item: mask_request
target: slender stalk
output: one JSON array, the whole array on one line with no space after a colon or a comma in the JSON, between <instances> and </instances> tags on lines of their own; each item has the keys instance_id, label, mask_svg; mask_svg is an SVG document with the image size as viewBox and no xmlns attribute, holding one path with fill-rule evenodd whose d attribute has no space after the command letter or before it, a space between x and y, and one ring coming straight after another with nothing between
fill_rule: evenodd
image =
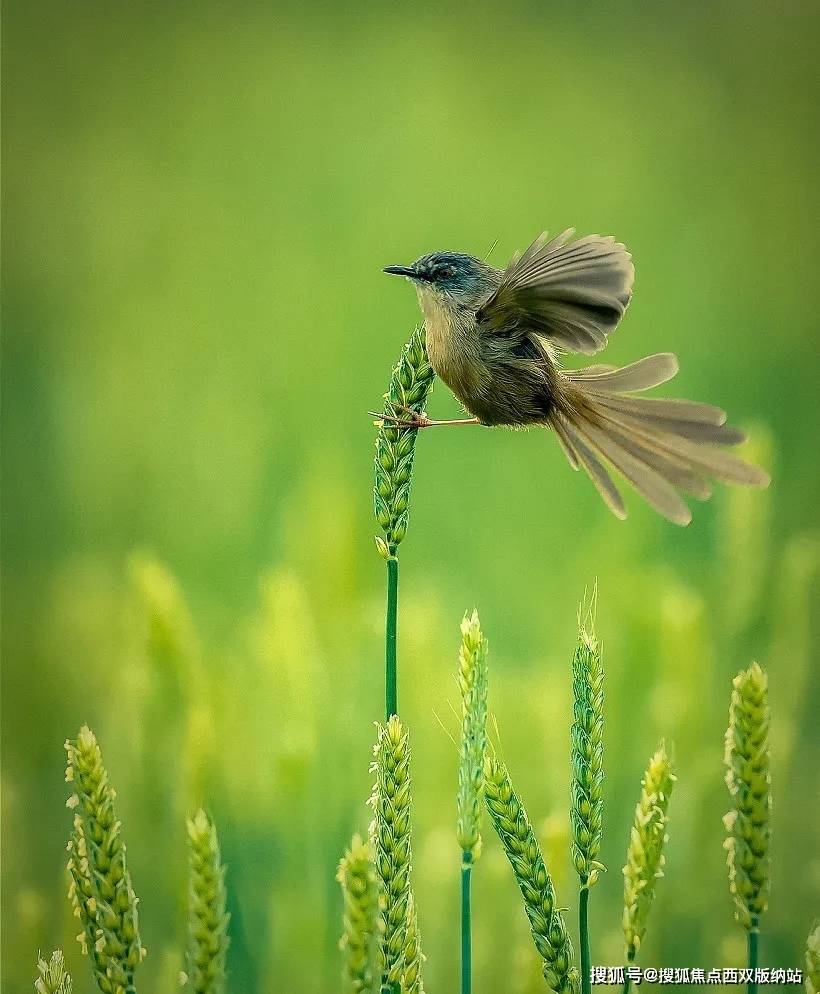
<instances>
[{"instance_id":1,"label":"slender stalk","mask_svg":"<svg viewBox=\"0 0 820 994\"><path fill-rule=\"evenodd\" d=\"M754 978L758 963L759 920L758 916L752 916L751 921L751 926L747 933L747 938L748 966L752 973L752 979L748 982L747 989L747 994L757 994L758 988L758 983Z\"/></svg>"},{"instance_id":2,"label":"slender stalk","mask_svg":"<svg viewBox=\"0 0 820 994\"><path fill-rule=\"evenodd\" d=\"M472 952L471 929L471 895L472 853L464 852L461 872L461 994L471 994L472 988Z\"/></svg>"},{"instance_id":3,"label":"slender stalk","mask_svg":"<svg viewBox=\"0 0 820 994\"><path fill-rule=\"evenodd\" d=\"M623 994L629 994L631 983L631 978L625 974L625 978L623 988Z\"/></svg>"},{"instance_id":4,"label":"slender stalk","mask_svg":"<svg viewBox=\"0 0 820 994\"><path fill-rule=\"evenodd\" d=\"M588 886L581 886L579 898L579 934L581 965L581 974L582 994L591 994L591 975L590 948L588 926L588 912L589 890Z\"/></svg>"},{"instance_id":5,"label":"slender stalk","mask_svg":"<svg viewBox=\"0 0 820 994\"><path fill-rule=\"evenodd\" d=\"M387 590L385 661L385 720L389 720L391 716L398 714L397 657L397 608L398 586L398 570L399 564L396 556L391 556L387 561L387 569L388 575Z\"/></svg>"}]
</instances>

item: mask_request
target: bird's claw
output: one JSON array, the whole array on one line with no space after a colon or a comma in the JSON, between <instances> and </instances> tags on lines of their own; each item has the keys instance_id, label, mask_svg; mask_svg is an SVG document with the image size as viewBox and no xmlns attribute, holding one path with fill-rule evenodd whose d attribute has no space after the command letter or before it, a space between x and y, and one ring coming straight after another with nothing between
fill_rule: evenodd
<instances>
[{"instance_id":1,"label":"bird's claw","mask_svg":"<svg viewBox=\"0 0 820 994\"><path fill-rule=\"evenodd\" d=\"M401 405L394 405L394 409L406 413L408 417L402 418L384 413L368 412L370 416L376 419L384 424L388 424L394 427L409 430L417 430L428 426L432 423L426 416L408 407Z\"/></svg>"}]
</instances>

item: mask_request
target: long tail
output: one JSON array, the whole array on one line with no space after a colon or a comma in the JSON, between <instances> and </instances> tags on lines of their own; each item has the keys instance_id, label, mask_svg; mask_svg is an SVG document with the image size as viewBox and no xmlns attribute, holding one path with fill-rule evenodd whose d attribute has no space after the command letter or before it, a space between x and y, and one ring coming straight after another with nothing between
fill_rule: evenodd
<instances>
[{"instance_id":1,"label":"long tail","mask_svg":"<svg viewBox=\"0 0 820 994\"><path fill-rule=\"evenodd\" d=\"M703 501L711 496L710 478L727 483L759 487L768 486L769 474L725 451L724 446L733 446L745 440L744 432L726 425L726 413L717 407L684 400L637 397L630 395L669 381L678 371L678 361L672 353L652 355L625 367L595 366L582 370L562 372L564 402L550 421L573 468L584 467L609 508L620 518L627 517L623 501L605 465L604 460L621 473L656 511L677 525L687 525L692 513L677 491L684 491Z\"/></svg>"}]
</instances>

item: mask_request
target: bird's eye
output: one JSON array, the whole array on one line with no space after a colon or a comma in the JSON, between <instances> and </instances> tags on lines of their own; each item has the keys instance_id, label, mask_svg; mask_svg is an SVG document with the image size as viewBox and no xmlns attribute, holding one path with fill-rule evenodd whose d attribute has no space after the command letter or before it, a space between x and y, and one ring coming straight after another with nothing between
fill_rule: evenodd
<instances>
[{"instance_id":1,"label":"bird's eye","mask_svg":"<svg viewBox=\"0 0 820 994\"><path fill-rule=\"evenodd\" d=\"M442 279L448 279L453 276L455 271L452 266L447 266L440 268L437 272L437 278Z\"/></svg>"}]
</instances>

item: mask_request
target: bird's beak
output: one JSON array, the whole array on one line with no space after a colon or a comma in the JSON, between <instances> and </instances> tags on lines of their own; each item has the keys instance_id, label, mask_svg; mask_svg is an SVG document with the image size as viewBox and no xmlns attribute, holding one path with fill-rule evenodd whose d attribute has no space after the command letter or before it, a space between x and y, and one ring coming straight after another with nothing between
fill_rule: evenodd
<instances>
[{"instance_id":1,"label":"bird's beak","mask_svg":"<svg viewBox=\"0 0 820 994\"><path fill-rule=\"evenodd\" d=\"M412 279L417 279L418 275L412 267L398 266L388 266L383 269L383 272L390 274L402 276Z\"/></svg>"}]
</instances>

